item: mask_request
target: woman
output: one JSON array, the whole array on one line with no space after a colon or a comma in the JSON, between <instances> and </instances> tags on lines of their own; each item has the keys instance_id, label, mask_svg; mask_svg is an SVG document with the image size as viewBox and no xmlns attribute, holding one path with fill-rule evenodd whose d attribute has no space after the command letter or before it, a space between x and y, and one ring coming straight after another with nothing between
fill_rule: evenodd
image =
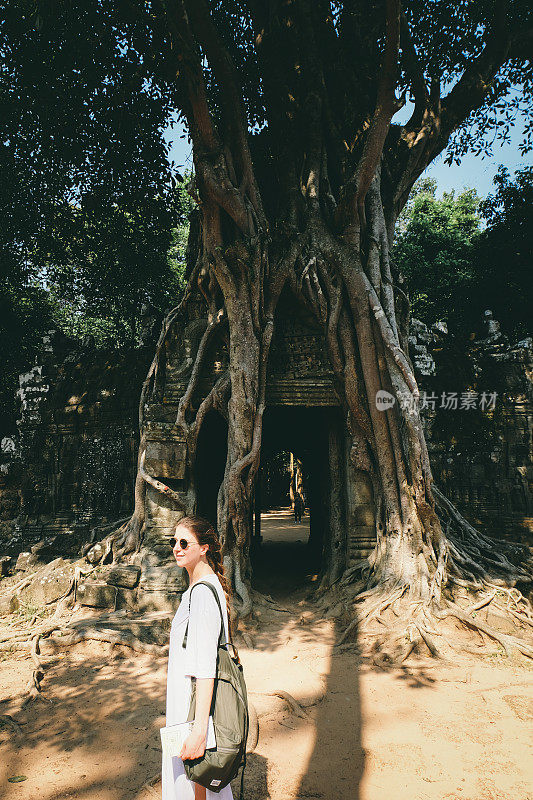
<instances>
[{"instance_id":1,"label":"woman","mask_svg":"<svg viewBox=\"0 0 533 800\"><path fill-rule=\"evenodd\" d=\"M214 793L188 779L184 770L183 759L199 758L204 754L208 721L216 672L217 650L221 622L220 611L215 598L207 586L198 586L191 595L192 585L200 580L209 582L217 589L223 613L225 641L232 641L229 610L229 590L223 570L220 542L212 525L204 518L190 516L182 519L176 527L171 542L177 564L186 569L189 577L189 586L183 595L171 626L167 683L166 725L177 724L186 720L190 708L191 677L196 678L196 712L192 731L184 743L179 757L162 757L162 800L233 800L231 785L227 786L218 793ZM181 647L188 621L189 623L186 648Z\"/></svg>"}]
</instances>

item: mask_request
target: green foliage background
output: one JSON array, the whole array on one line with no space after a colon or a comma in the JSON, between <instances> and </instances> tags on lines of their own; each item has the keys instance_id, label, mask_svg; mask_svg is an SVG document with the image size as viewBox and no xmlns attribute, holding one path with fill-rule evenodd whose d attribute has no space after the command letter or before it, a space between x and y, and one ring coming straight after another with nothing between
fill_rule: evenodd
<instances>
[{"instance_id":1,"label":"green foliage background","mask_svg":"<svg viewBox=\"0 0 533 800\"><path fill-rule=\"evenodd\" d=\"M423 179L416 184L399 221L394 253L395 266L406 278L411 301L412 315L429 325L442 320L459 336L479 332L484 310L491 309L507 335L514 340L531 334L531 309L533 305L533 283L530 276L533 254L533 168L523 168L512 179L505 168L501 167L494 181L496 191L484 200L479 198L474 190L468 189L459 194L445 193L441 199L436 197L437 186L433 180Z\"/></svg>"},{"instance_id":2,"label":"green foliage background","mask_svg":"<svg viewBox=\"0 0 533 800\"><path fill-rule=\"evenodd\" d=\"M150 30L125 22L113 3L90 3L0 1L0 298L0 433L13 430L16 408L17 377L39 354L43 333L54 326L76 339L92 334L97 345L112 342L116 347L131 346L139 340L138 319L143 304L160 316L179 299L184 277L184 230L192 203L184 188L187 179L173 174L164 134L175 105L170 86L154 77Z\"/></svg>"}]
</instances>

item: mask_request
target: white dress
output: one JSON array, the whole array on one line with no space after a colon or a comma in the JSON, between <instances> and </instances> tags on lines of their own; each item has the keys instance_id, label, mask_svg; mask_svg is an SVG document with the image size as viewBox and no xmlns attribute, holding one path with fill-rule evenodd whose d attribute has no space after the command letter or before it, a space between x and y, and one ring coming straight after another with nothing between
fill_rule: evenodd
<instances>
[{"instance_id":1,"label":"white dress","mask_svg":"<svg viewBox=\"0 0 533 800\"><path fill-rule=\"evenodd\" d=\"M192 585L182 595L180 604L171 624L167 677L166 726L185 721L188 715L191 691L191 676L198 678L214 678L216 674L217 643L220 631L220 612L214 596L207 586L198 586L192 594L189 617L189 601ZM182 760L178 757L162 756L162 800L194 800L194 783L186 777ZM226 640L229 640L226 600L219 578L214 574L209 574L200 579L214 584L220 600L224 621ZM206 800L233 800L232 788L228 785L218 793L206 789ZM188 619L189 623L186 648L182 646Z\"/></svg>"}]
</instances>

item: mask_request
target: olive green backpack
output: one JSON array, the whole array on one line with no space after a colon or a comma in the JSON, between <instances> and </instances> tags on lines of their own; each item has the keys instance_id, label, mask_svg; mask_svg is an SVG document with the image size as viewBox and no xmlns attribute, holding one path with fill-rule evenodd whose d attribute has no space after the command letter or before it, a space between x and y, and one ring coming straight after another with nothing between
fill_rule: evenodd
<instances>
[{"instance_id":1,"label":"olive green backpack","mask_svg":"<svg viewBox=\"0 0 533 800\"><path fill-rule=\"evenodd\" d=\"M216 599L221 614L221 629L218 641L216 672L210 712L213 718L216 741L216 748L206 750L202 757L183 761L187 778L207 788L213 792L218 793L233 780L242 766L240 795L239 800L243 800L243 786L249 721L247 693L242 666L238 661L232 642L221 643L224 633L224 621L218 593L215 587L208 582L198 581L193 588L201 583L209 587ZM196 679L192 677L192 690L188 721L193 721L195 717L196 701ZM182 646L186 647L188 628L188 622ZM230 655L227 646L233 647L234 656Z\"/></svg>"}]
</instances>

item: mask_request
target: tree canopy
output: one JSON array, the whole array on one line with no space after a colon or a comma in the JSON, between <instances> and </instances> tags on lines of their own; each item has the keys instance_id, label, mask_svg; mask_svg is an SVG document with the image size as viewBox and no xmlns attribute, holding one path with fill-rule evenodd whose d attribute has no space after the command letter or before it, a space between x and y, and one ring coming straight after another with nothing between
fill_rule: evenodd
<instances>
[{"instance_id":1,"label":"tree canopy","mask_svg":"<svg viewBox=\"0 0 533 800\"><path fill-rule=\"evenodd\" d=\"M67 3L0 3L0 168L3 176L0 191L0 293L2 349L0 400L4 414L2 428L12 426L17 373L27 368L39 350L42 333L54 326L73 336L94 335L97 341L114 340L117 345L135 342L137 318L144 303L162 315L183 291L184 265L183 230L192 202L184 190L181 175L173 175L164 134L173 108L170 89L151 79L151 67L133 46L125 28L113 21L117 9L108 4L90 3L76 8Z\"/></svg>"},{"instance_id":2,"label":"tree canopy","mask_svg":"<svg viewBox=\"0 0 533 800\"><path fill-rule=\"evenodd\" d=\"M165 193L169 186L169 166L162 131L168 119L176 112L188 118L191 137L208 136L200 95L193 101L191 88L205 71L206 109L222 140L225 131L237 141L241 130L255 134L257 157L262 152L265 172L275 172L279 165L268 160L304 140L309 160L317 123L327 131L332 194L360 159L367 128L380 124L387 139L385 158L392 180L399 181L409 151L416 149L421 173L431 152L431 158L448 146L448 159L458 160L466 151L489 152L493 141L508 138L513 118L530 104L533 85L529 50L532 24L530 4L521 0L508 4L488 0L450 4L437 0L408 0L402 3L367 0L363 3L295 0L284 3L240 2L185 2L93 0L81 6L55 0L3 2L0 45L2 55L3 155L17 209L18 227L52 218L58 199L83 198L97 206L102 193L124 203ZM410 120L387 131L376 116L376 107L390 119L409 98L414 104ZM532 125L525 123L523 149L531 146ZM21 183L24 194L15 195Z\"/></svg>"},{"instance_id":3,"label":"tree canopy","mask_svg":"<svg viewBox=\"0 0 533 800\"><path fill-rule=\"evenodd\" d=\"M394 257L398 270L405 275L410 296L412 314L430 325L441 320L450 324L451 331L458 336L479 332L484 310L491 309L500 322L505 333L515 340L531 333L531 260L533 253L533 223L532 216L533 169L517 170L514 180L502 166L495 179L495 192L482 201L473 190L466 190L456 196L453 192L444 194L442 199L436 199L436 182L422 178L415 186L399 221Z\"/></svg>"},{"instance_id":4,"label":"tree canopy","mask_svg":"<svg viewBox=\"0 0 533 800\"><path fill-rule=\"evenodd\" d=\"M397 267L406 277L410 295L412 314L430 325L440 320L447 322L461 320L468 306L464 301L477 277L475 263L475 245L480 233L479 199L474 191L466 190L455 197L454 193L445 193L441 201L435 197L436 185L422 182L421 191L416 191L404 210L401 229L393 252Z\"/></svg>"}]
</instances>

